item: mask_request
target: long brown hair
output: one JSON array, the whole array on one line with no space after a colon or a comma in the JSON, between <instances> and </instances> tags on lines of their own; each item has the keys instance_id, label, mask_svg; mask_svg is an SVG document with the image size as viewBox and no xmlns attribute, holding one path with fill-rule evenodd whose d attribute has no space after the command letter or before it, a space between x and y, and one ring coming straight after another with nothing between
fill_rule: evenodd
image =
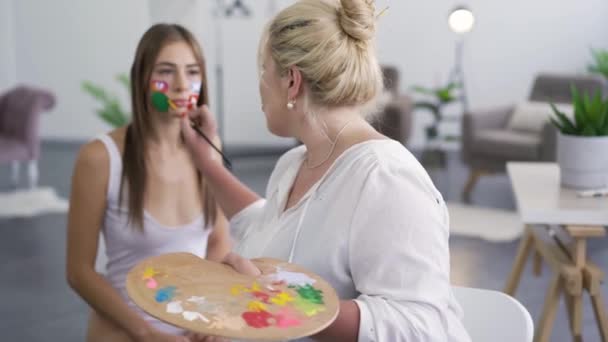
<instances>
[{"instance_id":1,"label":"long brown hair","mask_svg":"<svg viewBox=\"0 0 608 342\"><path fill-rule=\"evenodd\" d=\"M132 120L127 128L125 140L119 202L122 203L123 187L127 183L129 216L129 221L135 223L136 227L143 231L144 196L146 191L147 174L146 167L146 161L147 141L151 135L153 128L150 123L149 116L151 112L150 92L149 85L154 64L162 48L167 44L179 41L184 41L190 46L200 68L202 84L200 96L203 104L208 104L207 81L205 63L201 48L192 34L182 26L175 24L156 24L149 28L142 37L138 45L130 73L131 85L131 98L133 115ZM199 172L198 177L203 193L203 212L205 220L205 227L216 223L217 216L217 207L215 199L210 189Z\"/></svg>"}]
</instances>

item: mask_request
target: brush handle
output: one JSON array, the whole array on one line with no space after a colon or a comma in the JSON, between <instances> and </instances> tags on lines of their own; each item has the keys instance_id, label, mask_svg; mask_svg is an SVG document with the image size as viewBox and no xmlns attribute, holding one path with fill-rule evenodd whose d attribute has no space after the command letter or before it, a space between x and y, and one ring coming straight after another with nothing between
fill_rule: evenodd
<instances>
[{"instance_id":1,"label":"brush handle","mask_svg":"<svg viewBox=\"0 0 608 342\"><path fill-rule=\"evenodd\" d=\"M220 154L225 163L227 168L230 170L232 169L232 165L230 161L219 148L216 147L213 143L200 129L196 124L192 123L191 126L199 135L200 136L207 141L212 148Z\"/></svg>"}]
</instances>

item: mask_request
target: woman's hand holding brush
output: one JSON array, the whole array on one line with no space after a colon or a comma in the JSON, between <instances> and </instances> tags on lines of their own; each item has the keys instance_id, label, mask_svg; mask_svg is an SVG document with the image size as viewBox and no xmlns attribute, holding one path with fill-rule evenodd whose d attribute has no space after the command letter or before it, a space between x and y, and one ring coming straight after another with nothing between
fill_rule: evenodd
<instances>
[{"instance_id":1,"label":"woman's hand holding brush","mask_svg":"<svg viewBox=\"0 0 608 342\"><path fill-rule=\"evenodd\" d=\"M181 130L186 144L190 150L195 161L200 170L204 172L206 167L213 164L217 164L216 160L221 157L230 169L231 163L225 156L218 147L219 141L217 134L217 125L213 115L206 104L195 108L182 117L181 122Z\"/></svg>"}]
</instances>

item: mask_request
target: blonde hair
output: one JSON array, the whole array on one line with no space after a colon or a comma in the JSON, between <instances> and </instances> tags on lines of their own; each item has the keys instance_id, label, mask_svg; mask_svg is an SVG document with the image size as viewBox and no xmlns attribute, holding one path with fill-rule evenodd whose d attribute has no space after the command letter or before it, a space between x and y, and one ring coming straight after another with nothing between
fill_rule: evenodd
<instances>
[{"instance_id":1,"label":"blonde hair","mask_svg":"<svg viewBox=\"0 0 608 342\"><path fill-rule=\"evenodd\" d=\"M366 105L375 100L383 87L382 73L375 54L374 42L375 26L375 8L372 0L301 0L277 14L267 27L260 43L260 54L268 50L282 76L290 66L297 66L310 90L309 102L315 105L328 107L341 106Z\"/></svg>"}]
</instances>

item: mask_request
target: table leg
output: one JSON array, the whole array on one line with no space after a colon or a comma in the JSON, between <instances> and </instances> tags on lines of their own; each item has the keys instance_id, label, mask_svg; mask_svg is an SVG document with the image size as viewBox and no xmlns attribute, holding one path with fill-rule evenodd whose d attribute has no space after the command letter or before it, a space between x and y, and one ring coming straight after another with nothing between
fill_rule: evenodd
<instances>
[{"instance_id":1,"label":"table leg","mask_svg":"<svg viewBox=\"0 0 608 342\"><path fill-rule=\"evenodd\" d=\"M574 341L582 341L582 298L581 294L577 295L573 295L564 290L564 296L566 304L570 326Z\"/></svg>"},{"instance_id":2,"label":"table leg","mask_svg":"<svg viewBox=\"0 0 608 342\"><path fill-rule=\"evenodd\" d=\"M553 278L550 286L547 292L544 306L541 318L535 333L534 342L546 342L550 341L551 333L553 324L559 303L559 297L562 290L562 280L560 274L555 274Z\"/></svg>"},{"instance_id":3,"label":"table leg","mask_svg":"<svg viewBox=\"0 0 608 342\"><path fill-rule=\"evenodd\" d=\"M533 245L533 236L531 226L526 225L524 235L521 240L511 273L508 279L504 292L509 295L513 296L516 291L523 269L525 265L525 261L531 250Z\"/></svg>"},{"instance_id":4,"label":"table leg","mask_svg":"<svg viewBox=\"0 0 608 342\"><path fill-rule=\"evenodd\" d=\"M534 254L534 265L533 272L535 276L540 276L542 272L542 257L538 251L535 251Z\"/></svg>"}]
</instances>

